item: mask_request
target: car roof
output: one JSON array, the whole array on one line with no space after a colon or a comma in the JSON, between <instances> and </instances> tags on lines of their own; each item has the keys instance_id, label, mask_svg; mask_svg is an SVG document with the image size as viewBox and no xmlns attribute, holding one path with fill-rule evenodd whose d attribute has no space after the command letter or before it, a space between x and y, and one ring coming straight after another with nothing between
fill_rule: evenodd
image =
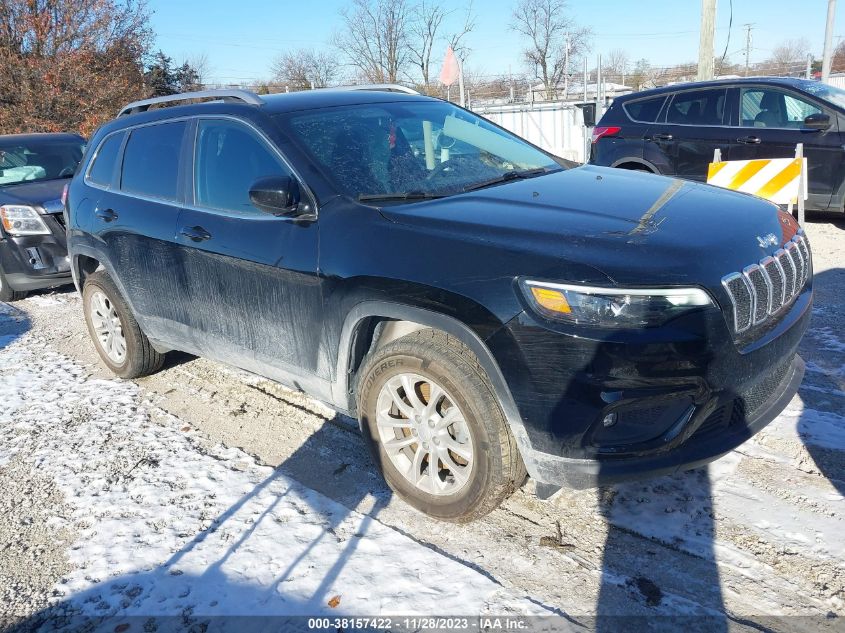
<instances>
[{"instance_id":1,"label":"car roof","mask_svg":"<svg viewBox=\"0 0 845 633\"><path fill-rule=\"evenodd\" d=\"M124 114L106 123L96 133L102 135L141 124L206 114L213 115L227 114L248 116L259 112L266 115L272 115L338 106L404 102L440 102L441 100L423 95L377 89L320 89L256 96L261 100L261 105L251 105L237 99L207 101L200 103L179 103L140 112Z\"/></svg>"},{"instance_id":2,"label":"car roof","mask_svg":"<svg viewBox=\"0 0 845 633\"><path fill-rule=\"evenodd\" d=\"M438 101L436 99L422 95L417 95L379 90L321 89L288 93L283 93L261 96L269 113L280 113L337 106L400 102Z\"/></svg>"},{"instance_id":3,"label":"car roof","mask_svg":"<svg viewBox=\"0 0 845 633\"><path fill-rule=\"evenodd\" d=\"M805 91L809 88L820 85L818 81L794 78L766 77L745 77L696 82L687 82L640 91L617 97L616 101L626 101L651 96L657 96L685 90L707 88L728 87L736 85L747 85L751 84L768 85L777 85Z\"/></svg>"},{"instance_id":4,"label":"car roof","mask_svg":"<svg viewBox=\"0 0 845 633\"><path fill-rule=\"evenodd\" d=\"M73 133L28 133L26 134L20 134L0 135L0 143L25 143L33 141L53 140L58 141L80 141L84 142L85 139L80 135Z\"/></svg>"}]
</instances>

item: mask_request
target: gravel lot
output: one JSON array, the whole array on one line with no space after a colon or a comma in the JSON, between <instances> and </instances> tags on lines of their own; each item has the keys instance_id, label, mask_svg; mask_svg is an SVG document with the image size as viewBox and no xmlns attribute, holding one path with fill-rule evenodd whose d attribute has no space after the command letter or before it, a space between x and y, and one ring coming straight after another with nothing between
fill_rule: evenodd
<instances>
[{"instance_id":1,"label":"gravel lot","mask_svg":"<svg viewBox=\"0 0 845 633\"><path fill-rule=\"evenodd\" d=\"M642 627L659 615L710 615L737 630L845 630L834 616L845 615L845 264L845 219L810 215L807 230L814 253L816 297L812 327L801 348L809 369L802 389L785 413L756 438L705 470L597 491L564 491L546 503L533 498L531 481L488 518L465 527L438 523L417 514L391 495L371 462L354 422L307 398L268 381L201 359L173 353L161 373L132 383L116 380L99 364L85 329L78 297L72 291L38 294L13 307L0 306L0 615L35 625L46 607L65 614L134 615L181 615L187 627L219 613L471 614L541 613L602 630L594 615L643 615Z\"/></svg>"}]
</instances>

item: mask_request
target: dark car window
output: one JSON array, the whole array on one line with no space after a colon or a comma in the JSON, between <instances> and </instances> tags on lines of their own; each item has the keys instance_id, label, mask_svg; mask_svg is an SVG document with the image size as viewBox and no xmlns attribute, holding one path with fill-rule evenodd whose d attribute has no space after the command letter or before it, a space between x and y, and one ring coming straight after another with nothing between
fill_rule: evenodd
<instances>
[{"instance_id":1,"label":"dark car window","mask_svg":"<svg viewBox=\"0 0 845 633\"><path fill-rule=\"evenodd\" d=\"M0 139L0 186L14 185L26 182L70 178L74 173L83 155L85 144L81 138L58 138L47 135L38 135L27 137L12 136Z\"/></svg>"},{"instance_id":2,"label":"dark car window","mask_svg":"<svg viewBox=\"0 0 845 633\"><path fill-rule=\"evenodd\" d=\"M232 121L220 120L204 120L199 123L196 146L195 173L195 203L200 206L230 211L262 213L249 201L249 190L257 180L270 176L290 175L290 171L272 150L247 127Z\"/></svg>"},{"instance_id":3,"label":"dark car window","mask_svg":"<svg viewBox=\"0 0 845 633\"><path fill-rule=\"evenodd\" d=\"M679 93L675 95L668 109L667 122L677 124L705 126L717 126L723 124L726 99L726 90L722 89L692 91Z\"/></svg>"},{"instance_id":4,"label":"dark car window","mask_svg":"<svg viewBox=\"0 0 845 633\"><path fill-rule=\"evenodd\" d=\"M277 118L283 126L345 194L360 199L394 196L407 199L453 195L487 183L525 177L524 172L539 176L559 170L560 166L546 154L517 137L493 125L488 121L445 102L429 101L352 105L307 112L298 112Z\"/></svg>"},{"instance_id":5,"label":"dark car window","mask_svg":"<svg viewBox=\"0 0 845 633\"><path fill-rule=\"evenodd\" d=\"M88 180L93 183L103 186L107 186L111 185L116 161L124 137L124 133L117 133L109 136L101 143L94 158L88 174Z\"/></svg>"},{"instance_id":6,"label":"dark car window","mask_svg":"<svg viewBox=\"0 0 845 633\"><path fill-rule=\"evenodd\" d=\"M801 99L796 96L775 89L743 88L741 94L741 126L746 127L791 128L799 129L803 127L806 117L815 114L820 114L822 110L808 101Z\"/></svg>"},{"instance_id":7,"label":"dark car window","mask_svg":"<svg viewBox=\"0 0 845 633\"><path fill-rule=\"evenodd\" d=\"M666 99L665 95L662 96L628 102L622 106L631 120L638 122L652 123L656 121L659 113Z\"/></svg>"},{"instance_id":8,"label":"dark car window","mask_svg":"<svg viewBox=\"0 0 845 633\"><path fill-rule=\"evenodd\" d=\"M165 200L176 200L180 149L187 123L183 121L141 127L132 130L124 152L121 183L121 189L126 192L135 193Z\"/></svg>"}]
</instances>

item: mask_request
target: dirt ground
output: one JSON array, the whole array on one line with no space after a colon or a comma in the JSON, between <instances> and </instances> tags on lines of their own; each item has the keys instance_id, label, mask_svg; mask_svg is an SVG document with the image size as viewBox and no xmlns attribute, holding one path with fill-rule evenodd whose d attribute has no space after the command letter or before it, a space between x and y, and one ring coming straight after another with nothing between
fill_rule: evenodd
<instances>
[{"instance_id":1,"label":"dirt ground","mask_svg":"<svg viewBox=\"0 0 845 633\"><path fill-rule=\"evenodd\" d=\"M806 228L814 252L816 294L813 323L800 351L809 366L802 389L787 411L765 431L706 470L598 491L563 491L547 502L535 499L531 481L489 517L464 527L438 523L418 514L390 494L376 470L357 431L356 423L309 399L266 380L206 360L173 353L159 374L136 381L145 405L160 414L160 424L191 426L210 445L235 446L311 489L413 539L445 557L480 572L509 591L526 596L550 612L588 619L593 615L726 614L728 622L751 629L816 630L821 622L796 619L766 621L766 616L845 616L845 444L834 441L845 429L845 218L811 214ZM48 604L72 564L66 554L74 531L43 529L44 518L67 503L22 455L0 466L0 614L23 616ZM17 305L30 321L31 333L48 350L73 360L92 379L113 379L98 361L84 325L79 298L70 290L35 295Z\"/></svg>"}]
</instances>

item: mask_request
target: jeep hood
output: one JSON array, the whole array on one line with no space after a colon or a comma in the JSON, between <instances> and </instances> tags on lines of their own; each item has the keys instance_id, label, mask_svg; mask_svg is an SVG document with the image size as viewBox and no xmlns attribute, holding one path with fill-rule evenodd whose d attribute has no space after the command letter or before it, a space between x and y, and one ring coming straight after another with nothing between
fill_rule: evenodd
<instances>
[{"instance_id":1,"label":"jeep hood","mask_svg":"<svg viewBox=\"0 0 845 633\"><path fill-rule=\"evenodd\" d=\"M690 284L716 286L723 275L739 270L769 255L794 235L796 224L773 205L756 197L685 181L624 170L587 166L427 202L383 207L382 214L393 222L416 225L417 230L451 233L457 239L488 242L513 251L570 262L598 269L617 284ZM539 274L529 269L522 274Z\"/></svg>"}]
</instances>

